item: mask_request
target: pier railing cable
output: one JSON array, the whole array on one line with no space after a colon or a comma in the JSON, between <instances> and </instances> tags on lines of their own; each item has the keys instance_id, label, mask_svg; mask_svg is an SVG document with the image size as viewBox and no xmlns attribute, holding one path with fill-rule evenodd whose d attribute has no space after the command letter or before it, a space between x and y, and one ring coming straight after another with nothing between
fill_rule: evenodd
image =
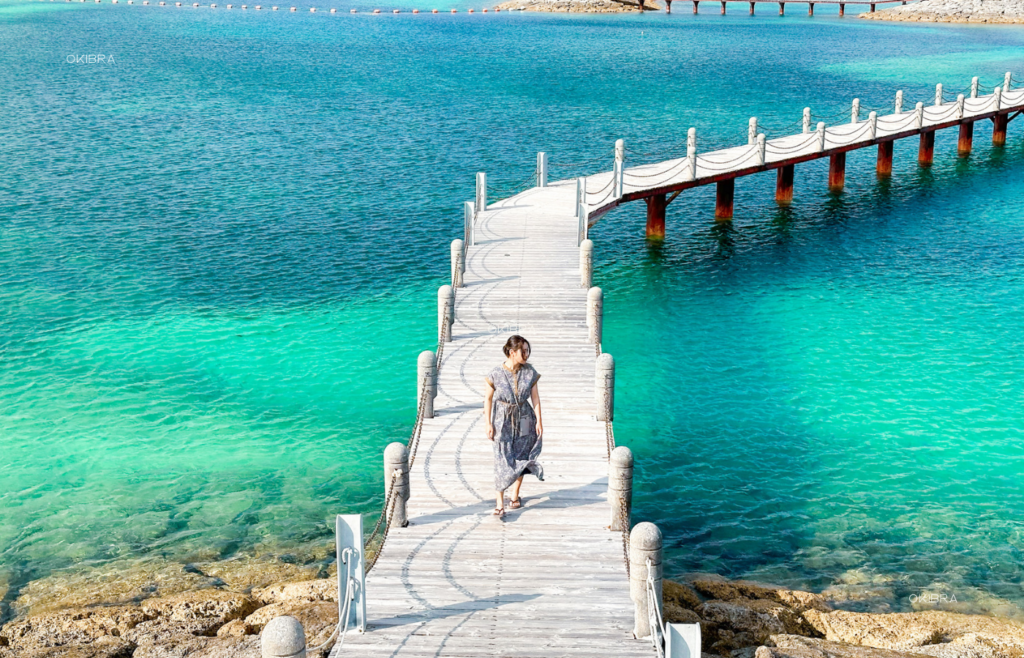
<instances>
[{"instance_id":1,"label":"pier railing cable","mask_svg":"<svg viewBox=\"0 0 1024 658\"><path fill-rule=\"evenodd\" d=\"M650 629L652 645L656 651L658 658L665 658L665 631L664 622L659 613L661 608L654 582L653 571L653 563L649 557L646 561L647 574L645 586Z\"/></svg>"}]
</instances>

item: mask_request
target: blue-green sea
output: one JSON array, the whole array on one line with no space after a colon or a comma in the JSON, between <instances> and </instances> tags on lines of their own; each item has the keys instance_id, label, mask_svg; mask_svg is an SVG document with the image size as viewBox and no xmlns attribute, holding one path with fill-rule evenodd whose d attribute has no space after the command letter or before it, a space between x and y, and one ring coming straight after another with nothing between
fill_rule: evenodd
<instances>
[{"instance_id":1,"label":"blue-green sea","mask_svg":"<svg viewBox=\"0 0 1024 658\"><path fill-rule=\"evenodd\" d=\"M863 22L822 5L812 19L796 4L783 19L767 6L751 19L744 3L703 13L592 16L467 13L471 0L373 5L341 0L293 13L2 0L0 21L0 618L28 610L26 593L142 566L176 574L257 560L329 570L330 520L338 512L375 513L381 502L383 445L407 438L414 420L415 356L434 344L434 293L448 275L448 243L461 232L461 202L472 198L475 171L488 171L492 198L524 187L539 151L549 152L555 179L611 168L614 139L625 139L632 163L680 156L691 125L702 149L745 142L748 117L757 116L769 137L795 131L805 105L821 120L841 121L855 95L866 111L887 108L900 87L911 104L931 99L940 81L951 99L977 75L989 91L1008 69L1024 79L1024 28ZM592 231L606 304L605 347L618 361L615 437L637 454L635 519L657 522L665 532L669 576L700 570L828 592L848 608L907 610L925 593L956 597L960 610L1019 614L1024 543L1024 137L1020 120L1011 123L1006 148L991 147L988 124L977 126L972 156L956 158L954 130L938 135L934 167L918 168L915 140L898 143L892 180L876 180L873 152L850 153L844 193L828 194L824 161L798 165L794 205L778 208L771 173L738 181L734 222L714 223L712 187L685 192L670 205L665 243L645 242L643 203L630 204L603 218ZM376 8L461 8L459 14L366 14ZM71 63L90 53L106 55L104 63Z\"/></svg>"}]
</instances>

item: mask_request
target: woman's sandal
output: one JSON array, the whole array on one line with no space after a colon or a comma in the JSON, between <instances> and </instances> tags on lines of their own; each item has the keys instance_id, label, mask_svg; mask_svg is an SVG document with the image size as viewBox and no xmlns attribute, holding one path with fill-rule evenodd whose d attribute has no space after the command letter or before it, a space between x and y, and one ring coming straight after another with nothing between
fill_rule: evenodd
<instances>
[{"instance_id":1,"label":"woman's sandal","mask_svg":"<svg viewBox=\"0 0 1024 658\"><path fill-rule=\"evenodd\" d=\"M521 506L521 499L517 498L509 501L509 507L512 509L519 509Z\"/></svg>"},{"instance_id":2,"label":"woman's sandal","mask_svg":"<svg viewBox=\"0 0 1024 658\"><path fill-rule=\"evenodd\" d=\"M499 518L504 516L505 512L504 508L498 508L496 507L492 513L492 515L499 517Z\"/></svg>"}]
</instances>

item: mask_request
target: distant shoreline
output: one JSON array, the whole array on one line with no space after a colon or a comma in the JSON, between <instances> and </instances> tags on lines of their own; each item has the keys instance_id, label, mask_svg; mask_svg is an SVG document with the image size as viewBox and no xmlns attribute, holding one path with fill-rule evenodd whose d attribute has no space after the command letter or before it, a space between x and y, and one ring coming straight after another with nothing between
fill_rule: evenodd
<instances>
[{"instance_id":1,"label":"distant shoreline","mask_svg":"<svg viewBox=\"0 0 1024 658\"><path fill-rule=\"evenodd\" d=\"M883 21L982 24L1024 24L1024 2L1012 2L1001 0L923 0L918 3L894 7L871 13L862 13L858 17L863 19Z\"/></svg>"}]
</instances>

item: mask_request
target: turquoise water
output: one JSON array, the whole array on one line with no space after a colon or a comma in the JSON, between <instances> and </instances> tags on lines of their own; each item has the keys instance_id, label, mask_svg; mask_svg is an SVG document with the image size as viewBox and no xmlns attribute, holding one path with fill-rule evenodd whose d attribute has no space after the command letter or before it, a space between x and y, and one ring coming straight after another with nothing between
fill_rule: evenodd
<instances>
[{"instance_id":1,"label":"turquoise water","mask_svg":"<svg viewBox=\"0 0 1024 658\"><path fill-rule=\"evenodd\" d=\"M173 565L262 558L326 568L332 514L377 510L382 446L407 437L414 418L414 358L433 343L433 293L447 274L447 243L461 231L460 203L473 195L473 172L489 171L496 195L531 176L536 150L548 150L560 178L609 166L613 140L624 137L634 163L674 155L694 125L705 148L744 140L749 115L778 135L810 104L820 117L841 113L855 94L866 111L886 106L899 86L911 103L931 98L936 81L955 94L976 74L991 88L1007 69L1024 76L1024 33L1018 28L894 25L818 16L717 16L347 15L350 4L336 4L343 15L204 11L155 7L5 2L0 7L0 89L7 109L0 124L0 450L0 592L9 615L35 582L154 560ZM593 231L606 300L606 347L618 360L617 438L638 454L637 519L657 521L666 532L670 574L701 570L845 592L850 605L908 609L910 595L935 590L1004 615L1024 603L1020 588L1024 390L1024 219L1019 209L1024 159L1019 123L1013 122L1007 148L993 149L980 125L970 159L956 159L953 133L939 135L933 169L917 169L914 143L898 144L893 180L876 182L871 153L850 155L845 193L828 195L823 162L799 166L793 207L776 208L770 174L739 181L734 222L714 225L712 189L686 192L670 206L666 242L645 244L641 203L608 215ZM68 64L68 54L113 54L115 64Z\"/></svg>"}]
</instances>

